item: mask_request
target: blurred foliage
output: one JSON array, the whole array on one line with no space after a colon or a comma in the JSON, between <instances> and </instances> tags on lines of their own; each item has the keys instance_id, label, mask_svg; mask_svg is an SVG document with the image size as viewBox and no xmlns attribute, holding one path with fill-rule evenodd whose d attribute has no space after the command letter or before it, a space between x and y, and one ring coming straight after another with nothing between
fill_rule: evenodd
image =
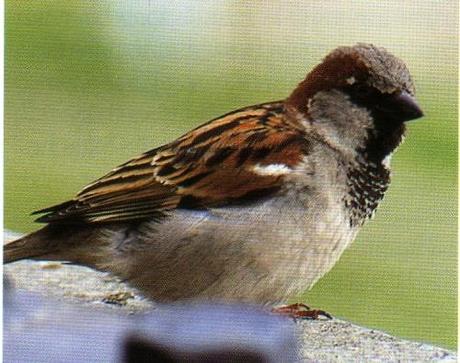
<instances>
[{"instance_id":1,"label":"blurred foliage","mask_svg":"<svg viewBox=\"0 0 460 363\"><path fill-rule=\"evenodd\" d=\"M335 268L302 299L339 317L401 336L455 348L457 343L457 61L457 3L446 0L441 8L436 1L404 2L331 2L312 1L305 5L282 2L260 3L245 6L223 1L212 2L120 1L116 2L64 1L16 1L6 0L5 105L5 228L26 232L37 228L29 212L68 199L83 186L132 156L168 141L204 121L235 108L284 97L327 52L337 46L365 41L386 47L406 61L415 78L420 102L426 114L424 119L410 124L407 140L393 159L393 183L374 220L366 226Z\"/></svg>"}]
</instances>

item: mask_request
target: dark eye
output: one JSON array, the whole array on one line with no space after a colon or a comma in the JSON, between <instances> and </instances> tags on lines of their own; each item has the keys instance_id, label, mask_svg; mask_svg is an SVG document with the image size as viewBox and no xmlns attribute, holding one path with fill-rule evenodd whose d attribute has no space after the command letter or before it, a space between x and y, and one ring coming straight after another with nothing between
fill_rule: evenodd
<instances>
[{"instance_id":1,"label":"dark eye","mask_svg":"<svg viewBox=\"0 0 460 363\"><path fill-rule=\"evenodd\" d=\"M358 84L353 87L353 93L357 96L366 97L364 96L369 96L373 94L373 89L367 85L363 84Z\"/></svg>"},{"instance_id":2,"label":"dark eye","mask_svg":"<svg viewBox=\"0 0 460 363\"><path fill-rule=\"evenodd\" d=\"M356 84L350 87L352 88L349 91L350 96L357 101L364 102L369 102L376 96L378 92L372 87L366 84Z\"/></svg>"}]
</instances>

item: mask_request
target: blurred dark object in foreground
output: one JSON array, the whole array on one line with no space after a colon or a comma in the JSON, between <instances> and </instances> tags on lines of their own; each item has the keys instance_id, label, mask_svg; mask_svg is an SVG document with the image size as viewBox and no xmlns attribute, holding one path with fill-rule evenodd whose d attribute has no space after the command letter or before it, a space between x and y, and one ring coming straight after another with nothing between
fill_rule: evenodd
<instances>
[{"instance_id":1,"label":"blurred dark object in foreground","mask_svg":"<svg viewBox=\"0 0 460 363\"><path fill-rule=\"evenodd\" d=\"M296 362L298 349L294 335L294 326L289 320L268 314L253 307L222 305L182 305L164 306L153 312L129 316L113 310L107 312L86 307L70 305L21 291L13 291L7 288L4 297L4 331L3 346L4 362L181 362Z\"/></svg>"}]
</instances>

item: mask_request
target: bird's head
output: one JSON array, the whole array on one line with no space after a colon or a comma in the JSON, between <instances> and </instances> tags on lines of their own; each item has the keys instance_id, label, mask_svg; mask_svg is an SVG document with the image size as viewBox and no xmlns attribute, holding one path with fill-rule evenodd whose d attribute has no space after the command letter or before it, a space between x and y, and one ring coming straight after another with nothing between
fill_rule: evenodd
<instances>
[{"instance_id":1,"label":"bird's head","mask_svg":"<svg viewBox=\"0 0 460 363\"><path fill-rule=\"evenodd\" d=\"M372 159L381 160L390 154L401 142L405 129L404 122L424 116L415 99L415 89L409 72L404 62L383 49L372 45L360 43L351 47L340 47L331 52L323 61L313 69L288 98L286 103L288 107L302 117L307 125L330 142L340 148L364 152Z\"/></svg>"}]
</instances>

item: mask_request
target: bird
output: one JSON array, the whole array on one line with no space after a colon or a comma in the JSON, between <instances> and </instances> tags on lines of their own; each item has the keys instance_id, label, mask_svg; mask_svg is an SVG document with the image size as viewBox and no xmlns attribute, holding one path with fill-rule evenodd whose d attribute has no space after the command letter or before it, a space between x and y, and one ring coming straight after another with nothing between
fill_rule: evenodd
<instances>
[{"instance_id":1,"label":"bird","mask_svg":"<svg viewBox=\"0 0 460 363\"><path fill-rule=\"evenodd\" d=\"M4 264L24 259L67 261L114 274L154 301L167 302L198 300L246 303L275 306L310 288L331 269L354 239L362 225L373 216L390 183L390 158L403 139L406 131L406 122L423 117L423 112L416 100L414 83L405 63L384 48L365 43L358 43L352 46L341 46L333 50L315 66L285 99L242 108L216 118L188 132L174 141L146 152L124 163L82 189L73 199L35 212L38 221L46 224L42 228L4 246ZM300 309L306 305L295 304Z\"/></svg>"}]
</instances>

